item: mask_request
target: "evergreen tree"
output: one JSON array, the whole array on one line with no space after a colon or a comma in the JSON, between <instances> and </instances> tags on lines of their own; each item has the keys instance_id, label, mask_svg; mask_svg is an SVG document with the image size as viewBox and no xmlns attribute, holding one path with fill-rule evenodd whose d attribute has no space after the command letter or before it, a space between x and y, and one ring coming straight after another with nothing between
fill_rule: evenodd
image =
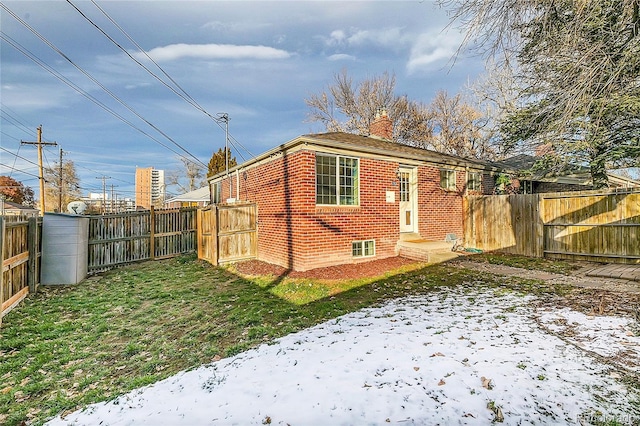
<instances>
[{"instance_id":1,"label":"evergreen tree","mask_svg":"<svg viewBox=\"0 0 640 426\"><path fill-rule=\"evenodd\" d=\"M221 148L216 152L214 152L208 164L208 168L207 177L213 176L226 170L227 164L227 157L228 159L228 167L231 168L236 166L237 164L235 157L231 157L231 150L227 148Z\"/></svg>"}]
</instances>

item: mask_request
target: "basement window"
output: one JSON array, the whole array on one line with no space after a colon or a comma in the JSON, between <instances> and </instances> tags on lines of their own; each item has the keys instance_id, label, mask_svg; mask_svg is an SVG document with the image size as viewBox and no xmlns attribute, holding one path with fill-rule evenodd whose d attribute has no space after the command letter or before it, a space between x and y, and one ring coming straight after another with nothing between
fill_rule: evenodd
<instances>
[{"instance_id":1,"label":"basement window","mask_svg":"<svg viewBox=\"0 0 640 426\"><path fill-rule=\"evenodd\" d=\"M356 241L352 242L352 257L369 257L375 255L375 240L367 240L363 241Z\"/></svg>"}]
</instances>

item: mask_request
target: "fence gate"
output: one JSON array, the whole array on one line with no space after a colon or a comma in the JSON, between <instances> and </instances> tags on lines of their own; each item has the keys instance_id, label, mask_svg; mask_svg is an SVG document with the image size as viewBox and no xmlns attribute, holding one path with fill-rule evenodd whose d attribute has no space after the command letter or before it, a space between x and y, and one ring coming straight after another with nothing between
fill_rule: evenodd
<instances>
[{"instance_id":1,"label":"fence gate","mask_svg":"<svg viewBox=\"0 0 640 426\"><path fill-rule=\"evenodd\" d=\"M215 206L209 206L198 210L197 221L197 227L198 231L197 244L198 258L203 259L213 264L217 264L217 246L216 233L217 225L216 220L217 218Z\"/></svg>"},{"instance_id":2,"label":"fence gate","mask_svg":"<svg viewBox=\"0 0 640 426\"><path fill-rule=\"evenodd\" d=\"M257 206L253 204L233 204L231 205L215 205L199 210L198 219L198 255L200 259L204 259L215 265L222 263L257 258Z\"/></svg>"},{"instance_id":3,"label":"fence gate","mask_svg":"<svg viewBox=\"0 0 640 426\"><path fill-rule=\"evenodd\" d=\"M3 317L7 313L31 292L35 292L39 283L39 240L41 219L33 217L27 220L6 222L5 218L0 217L0 263L2 267L0 273L0 325Z\"/></svg>"}]
</instances>

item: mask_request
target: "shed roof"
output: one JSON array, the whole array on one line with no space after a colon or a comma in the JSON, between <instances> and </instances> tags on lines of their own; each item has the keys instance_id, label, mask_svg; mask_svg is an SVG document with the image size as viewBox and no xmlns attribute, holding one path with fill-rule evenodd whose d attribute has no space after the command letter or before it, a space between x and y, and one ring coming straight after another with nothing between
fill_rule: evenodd
<instances>
[{"instance_id":1,"label":"shed roof","mask_svg":"<svg viewBox=\"0 0 640 426\"><path fill-rule=\"evenodd\" d=\"M208 186L204 186L206 187L199 188L195 190L176 196L166 200L167 203L172 202L193 202L210 201L210 190Z\"/></svg>"}]
</instances>

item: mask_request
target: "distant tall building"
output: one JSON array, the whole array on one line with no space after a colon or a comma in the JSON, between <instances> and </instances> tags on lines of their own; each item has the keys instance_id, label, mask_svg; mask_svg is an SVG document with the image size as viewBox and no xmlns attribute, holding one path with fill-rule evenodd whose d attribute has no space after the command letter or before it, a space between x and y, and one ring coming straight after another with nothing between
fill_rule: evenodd
<instances>
[{"instance_id":1,"label":"distant tall building","mask_svg":"<svg viewBox=\"0 0 640 426\"><path fill-rule=\"evenodd\" d=\"M152 167L146 168L140 168L136 167L136 187L135 191L136 195L136 206L139 208L143 208L148 209L152 206L157 206L163 203L165 196L164 170L157 170Z\"/></svg>"}]
</instances>

